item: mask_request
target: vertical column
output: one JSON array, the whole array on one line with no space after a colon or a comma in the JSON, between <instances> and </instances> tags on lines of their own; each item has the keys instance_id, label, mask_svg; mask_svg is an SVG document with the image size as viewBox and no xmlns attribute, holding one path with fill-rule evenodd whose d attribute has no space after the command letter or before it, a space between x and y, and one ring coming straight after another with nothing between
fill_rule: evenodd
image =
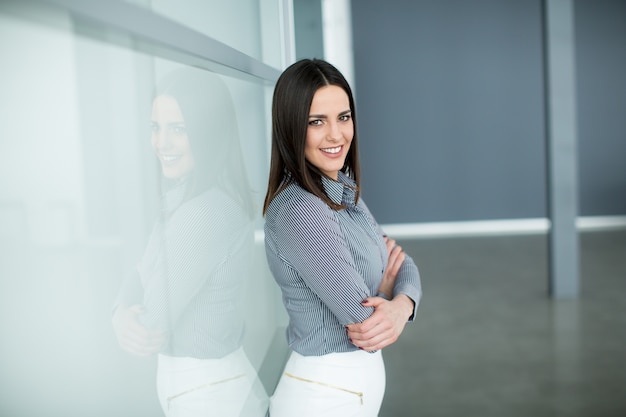
<instances>
[{"instance_id":1,"label":"vertical column","mask_svg":"<svg viewBox=\"0 0 626 417\"><path fill-rule=\"evenodd\" d=\"M576 222L578 203L577 186L577 137L574 59L574 31L573 0L544 0L544 38L546 93L546 120L548 171L548 208L551 225L549 240L549 293L554 298L576 298L579 293L579 246Z\"/></svg>"},{"instance_id":2,"label":"vertical column","mask_svg":"<svg viewBox=\"0 0 626 417\"><path fill-rule=\"evenodd\" d=\"M280 29L281 39L282 70L294 62L296 58L295 32L294 21L294 9L293 0L279 0L280 21L281 25Z\"/></svg>"},{"instance_id":3,"label":"vertical column","mask_svg":"<svg viewBox=\"0 0 626 417\"><path fill-rule=\"evenodd\" d=\"M353 94L357 95L355 91L354 73L352 31L351 6L351 0L322 0L323 38L324 58L340 70L350 85L353 90Z\"/></svg>"}]
</instances>

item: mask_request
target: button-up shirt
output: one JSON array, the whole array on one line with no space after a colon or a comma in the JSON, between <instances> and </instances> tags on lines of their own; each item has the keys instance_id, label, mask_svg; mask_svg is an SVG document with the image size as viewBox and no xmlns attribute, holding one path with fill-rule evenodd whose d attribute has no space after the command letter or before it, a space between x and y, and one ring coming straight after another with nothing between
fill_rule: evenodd
<instances>
[{"instance_id":1,"label":"button-up shirt","mask_svg":"<svg viewBox=\"0 0 626 417\"><path fill-rule=\"evenodd\" d=\"M271 272L282 291L283 301L290 319L287 330L288 343L291 349L303 355L322 355L334 352L346 352L359 349L349 342L345 328L346 324L359 323L370 317L374 309L360 304L364 299L377 295L388 260L387 250L383 232L361 198L355 203L355 182L341 171L337 182L322 176L324 191L333 202L345 205L346 209L334 210L318 197L308 192L296 183L291 183L272 200L266 211L265 234L266 255ZM407 254L395 280L394 295L405 294L414 301L416 310L421 296L421 287L418 268Z\"/></svg>"},{"instance_id":2,"label":"button-up shirt","mask_svg":"<svg viewBox=\"0 0 626 417\"><path fill-rule=\"evenodd\" d=\"M240 205L218 187L211 188L193 198L185 200L187 182L169 191L163 198L163 218L155 224L143 256L137 267L136 273L128 276L121 288L116 303L125 305L142 304L145 310L140 317L141 324L148 328L167 331L168 339L161 353L171 356L185 356L203 359L223 357L240 347L244 328L244 317L239 301L247 278L250 274L246 260L250 258L253 248L253 224Z\"/></svg>"}]
</instances>

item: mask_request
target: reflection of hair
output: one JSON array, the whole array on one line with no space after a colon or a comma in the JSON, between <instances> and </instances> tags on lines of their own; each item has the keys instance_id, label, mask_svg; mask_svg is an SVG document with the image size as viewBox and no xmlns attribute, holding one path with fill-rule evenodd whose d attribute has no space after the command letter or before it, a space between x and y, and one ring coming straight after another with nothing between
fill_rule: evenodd
<instances>
[{"instance_id":1,"label":"reflection of hair","mask_svg":"<svg viewBox=\"0 0 626 417\"><path fill-rule=\"evenodd\" d=\"M241 204L248 214L253 215L251 192L240 147L235 108L229 89L224 82L217 74L189 68L174 70L164 77L158 85L154 96L165 95L170 96L177 100L183 116L195 163L190 179L191 183L187 198L193 197L212 187L219 187Z\"/></svg>"},{"instance_id":2,"label":"reflection of hair","mask_svg":"<svg viewBox=\"0 0 626 417\"><path fill-rule=\"evenodd\" d=\"M278 80L274 91L272 113L272 144L269 183L264 205L264 214L271 200L290 182L296 182L306 190L317 196L336 210L343 207L331 201L324 191L321 181L322 173L305 159L305 150L309 113L314 94L321 87L332 85L342 88L348 96L354 127L354 136L342 171L349 175L356 182L357 188L356 199L358 199L360 186L360 177L358 155L358 146L354 100L350 87L341 73L333 66L325 61L304 59L293 64L284 71Z\"/></svg>"}]
</instances>

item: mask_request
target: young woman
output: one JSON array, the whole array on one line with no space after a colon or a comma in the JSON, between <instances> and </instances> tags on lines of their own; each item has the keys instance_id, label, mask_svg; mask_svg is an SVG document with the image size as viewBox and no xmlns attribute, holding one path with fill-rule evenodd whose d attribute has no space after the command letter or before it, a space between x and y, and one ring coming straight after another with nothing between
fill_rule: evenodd
<instances>
[{"instance_id":1,"label":"young woman","mask_svg":"<svg viewBox=\"0 0 626 417\"><path fill-rule=\"evenodd\" d=\"M242 346L244 331L244 310L239 300L251 273L247 267L253 246L253 209L239 143L234 105L227 87L218 75L185 68L172 72L160 84L152 104L150 142L161 172L162 190L160 213L136 272L125 281L119 294L113 318L113 324L120 346L130 353L141 356L158 355L157 389L165 416L188 417L213 415L262 417L267 413L267 396Z\"/></svg>"},{"instance_id":2,"label":"young woman","mask_svg":"<svg viewBox=\"0 0 626 417\"><path fill-rule=\"evenodd\" d=\"M377 416L382 402L385 385L384 366L380 349L395 342L409 319L413 320L421 295L421 286L418 270L411 258L392 240L387 238L361 198L355 106L350 87L340 72L327 62L319 60L301 60L287 68L280 77L274 90L272 116L272 149L269 183L264 205L266 254L271 271L282 291L284 304L289 316L287 339L292 352L270 403L271 417L340 416Z\"/></svg>"}]
</instances>

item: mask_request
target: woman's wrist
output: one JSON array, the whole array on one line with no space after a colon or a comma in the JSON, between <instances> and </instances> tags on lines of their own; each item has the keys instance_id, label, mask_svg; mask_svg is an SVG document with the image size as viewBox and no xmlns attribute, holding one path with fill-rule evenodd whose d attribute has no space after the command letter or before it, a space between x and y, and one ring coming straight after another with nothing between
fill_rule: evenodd
<instances>
[{"instance_id":1,"label":"woman's wrist","mask_svg":"<svg viewBox=\"0 0 626 417\"><path fill-rule=\"evenodd\" d=\"M406 313L407 320L409 320L412 315L414 314L415 304L413 300L408 296L405 294L400 293L400 294L395 295L392 301L394 301L399 302L403 309Z\"/></svg>"}]
</instances>

